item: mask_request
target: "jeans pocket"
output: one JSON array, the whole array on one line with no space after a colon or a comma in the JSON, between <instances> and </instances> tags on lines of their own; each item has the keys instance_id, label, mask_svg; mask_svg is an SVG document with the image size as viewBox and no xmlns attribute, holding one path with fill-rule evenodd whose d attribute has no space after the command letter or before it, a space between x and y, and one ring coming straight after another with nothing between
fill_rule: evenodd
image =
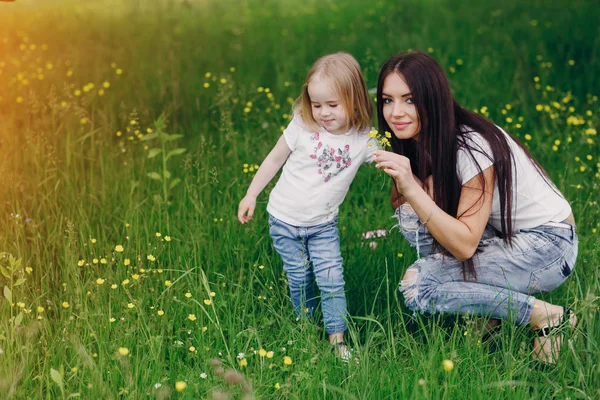
<instances>
[{"instance_id":1,"label":"jeans pocket","mask_svg":"<svg viewBox=\"0 0 600 400\"><path fill-rule=\"evenodd\" d=\"M270 228L274 226L278 221L279 220L271 215L270 214L268 220L269 228Z\"/></svg>"},{"instance_id":2,"label":"jeans pocket","mask_svg":"<svg viewBox=\"0 0 600 400\"><path fill-rule=\"evenodd\" d=\"M560 257L559 259L550 265L532 272L529 288L529 293L548 292L553 290L562 284L568 277L571 274L573 265L569 262L568 257Z\"/></svg>"}]
</instances>

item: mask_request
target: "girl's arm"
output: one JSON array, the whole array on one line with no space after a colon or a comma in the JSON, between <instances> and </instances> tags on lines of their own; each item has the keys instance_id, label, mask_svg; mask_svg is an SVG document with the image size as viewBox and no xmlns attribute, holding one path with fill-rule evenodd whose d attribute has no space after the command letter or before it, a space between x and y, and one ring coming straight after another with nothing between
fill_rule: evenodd
<instances>
[{"instance_id":1,"label":"girl's arm","mask_svg":"<svg viewBox=\"0 0 600 400\"><path fill-rule=\"evenodd\" d=\"M240 202L238 208L238 220L243 224L251 220L253 216L256 204L256 199L265 187L273 178L283 165L289 156L291 152L283 135L282 135L274 147L260 166L249 187L246 195Z\"/></svg>"},{"instance_id":2,"label":"girl's arm","mask_svg":"<svg viewBox=\"0 0 600 400\"><path fill-rule=\"evenodd\" d=\"M490 215L495 181L494 167L491 166L464 184L462 188L457 211L458 219L449 215L439 208L424 189L415 181L410 168L410 163L407 158L393 153L385 152L378 152L375 159L377 166L394 178L398 190L410 204L419 218L427 227L436 240L459 261L463 261L472 257L476 250ZM486 190L482 191L484 182Z\"/></svg>"}]
</instances>

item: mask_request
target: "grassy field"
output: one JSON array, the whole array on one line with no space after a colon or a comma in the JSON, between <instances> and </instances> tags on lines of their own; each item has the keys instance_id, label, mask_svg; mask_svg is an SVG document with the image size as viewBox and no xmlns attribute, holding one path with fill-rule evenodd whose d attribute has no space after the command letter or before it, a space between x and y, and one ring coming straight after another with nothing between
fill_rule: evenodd
<instances>
[{"instance_id":1,"label":"grassy field","mask_svg":"<svg viewBox=\"0 0 600 400\"><path fill-rule=\"evenodd\" d=\"M598 205L600 96L600 10L595 1L440 0L372 1L209 0L51 1L17 0L0 6L0 399L124 398L440 399L505 399L528 398L591 399L600 397L599 241L600 209ZM321 55L340 50L351 52L363 67L369 87L375 87L378 68L391 55L411 48L429 52L445 67L459 102L485 115L525 143L573 205L581 242L576 270L562 287L542 298L574 309L580 322L555 367L541 369L531 358L531 332L505 324L493 341L482 341L472 318L412 315L397 292L399 278L417 256L393 226L389 204L390 181L371 165L361 168L339 213L350 320L349 337L359 361L343 364L330 352L320 322L295 321L280 260L271 245L265 208L269 190L260 197L256 217L248 226L238 224L235 213L257 167L279 137L310 65ZM388 234L366 240L363 234L379 229Z\"/></svg>"}]
</instances>

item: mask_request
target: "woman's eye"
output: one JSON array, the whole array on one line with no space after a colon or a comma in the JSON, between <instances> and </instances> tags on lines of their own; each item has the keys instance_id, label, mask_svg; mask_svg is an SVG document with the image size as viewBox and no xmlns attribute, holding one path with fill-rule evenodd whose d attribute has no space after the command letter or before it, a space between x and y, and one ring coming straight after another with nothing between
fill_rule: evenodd
<instances>
[{"instance_id":1,"label":"woman's eye","mask_svg":"<svg viewBox=\"0 0 600 400\"><path fill-rule=\"evenodd\" d=\"M409 98L405 101L409 104L414 104L413 98Z\"/></svg>"},{"instance_id":2,"label":"woman's eye","mask_svg":"<svg viewBox=\"0 0 600 400\"><path fill-rule=\"evenodd\" d=\"M331 104L330 107L332 108L336 108L337 106L337 104Z\"/></svg>"},{"instance_id":3,"label":"woman's eye","mask_svg":"<svg viewBox=\"0 0 600 400\"><path fill-rule=\"evenodd\" d=\"M391 104L391 99L389 98L384 98L383 100L383 104Z\"/></svg>"},{"instance_id":4,"label":"woman's eye","mask_svg":"<svg viewBox=\"0 0 600 400\"><path fill-rule=\"evenodd\" d=\"M320 108L320 105L313 105L313 108Z\"/></svg>"}]
</instances>

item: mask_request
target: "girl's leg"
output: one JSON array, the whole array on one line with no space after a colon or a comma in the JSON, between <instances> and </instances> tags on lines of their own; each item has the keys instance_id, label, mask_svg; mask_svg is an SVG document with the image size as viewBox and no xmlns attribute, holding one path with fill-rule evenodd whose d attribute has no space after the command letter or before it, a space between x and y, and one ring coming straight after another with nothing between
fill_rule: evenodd
<instances>
[{"instance_id":1,"label":"girl's leg","mask_svg":"<svg viewBox=\"0 0 600 400\"><path fill-rule=\"evenodd\" d=\"M306 246L306 240L299 235L301 228L296 227L285 223L269 215L270 234L273 240L273 245L282 258L284 270L286 274L290 291L290 295L295 314L298 316L305 313L309 317L311 317L316 306L316 299L312 285L313 281L313 274L311 269Z\"/></svg>"},{"instance_id":2,"label":"girl's leg","mask_svg":"<svg viewBox=\"0 0 600 400\"><path fill-rule=\"evenodd\" d=\"M337 343L343 341L343 334L347 328L346 321L347 313L343 274L343 260L341 255L339 238L336 217L333 221L310 228L307 241L309 257L313 267L315 278L321 294L321 302L324 322L326 330L330 337L330 341Z\"/></svg>"},{"instance_id":3,"label":"girl's leg","mask_svg":"<svg viewBox=\"0 0 600 400\"><path fill-rule=\"evenodd\" d=\"M513 238L512 247L506 244L499 238L483 240L473 258L478 279L464 279L461 263L452 257L438 253L419 260L408 270L399 288L404 294L407 306L413 310L435 312L466 313L504 319L513 317L518 324L528 324L536 301L528 294L551 290L560 285L570 273L573 267L577 252L577 238L574 228L544 227L528 230L523 230Z\"/></svg>"}]
</instances>

